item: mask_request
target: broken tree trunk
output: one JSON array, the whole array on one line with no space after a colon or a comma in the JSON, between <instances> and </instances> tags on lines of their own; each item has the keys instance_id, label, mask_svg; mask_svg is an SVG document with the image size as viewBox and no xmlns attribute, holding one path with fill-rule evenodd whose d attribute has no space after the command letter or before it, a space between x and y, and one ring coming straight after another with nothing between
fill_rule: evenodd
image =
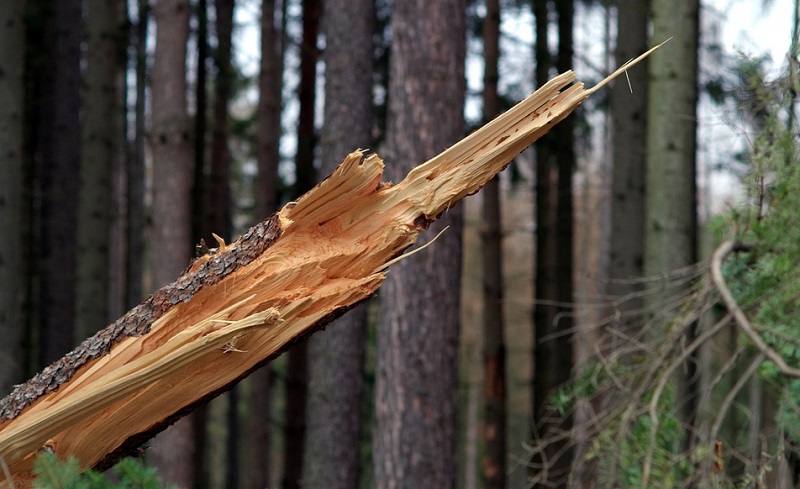
<instances>
[{"instance_id":1,"label":"broken tree trunk","mask_svg":"<svg viewBox=\"0 0 800 489\"><path fill-rule=\"evenodd\" d=\"M379 289L387 269L431 222L466 195L475 193L518 154L576 108L603 83L587 91L569 71L557 77L499 117L438 156L411 171L403 181L393 184L381 182L383 163L377 155L352 152L332 175L300 198L256 226L238 240L196 260L177 281L155 292L152 296L0 401L0 453L17 487L31 484L33 461L38 450L51 450L61 457L75 456L83 467L105 468L121 456L129 453L166 426L223 391L291 346L294 342L320 328ZM5 474L0 487L10 487Z\"/></svg>"}]
</instances>

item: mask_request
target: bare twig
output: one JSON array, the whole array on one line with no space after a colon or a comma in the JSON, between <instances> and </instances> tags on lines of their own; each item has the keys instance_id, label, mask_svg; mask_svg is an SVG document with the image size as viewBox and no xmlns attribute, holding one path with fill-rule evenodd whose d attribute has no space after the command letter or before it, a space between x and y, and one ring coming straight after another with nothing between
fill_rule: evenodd
<instances>
[{"instance_id":1,"label":"bare twig","mask_svg":"<svg viewBox=\"0 0 800 489\"><path fill-rule=\"evenodd\" d=\"M722 271L722 265L729 254L743 249L742 245L732 240L727 240L720 245L712 255L711 266L711 278L727 308L733 316L738 327L767 359L773 362L784 376L794 378L800 378L800 369L789 366L781 355L767 344L750 321L733 296L726 284Z\"/></svg>"}]
</instances>

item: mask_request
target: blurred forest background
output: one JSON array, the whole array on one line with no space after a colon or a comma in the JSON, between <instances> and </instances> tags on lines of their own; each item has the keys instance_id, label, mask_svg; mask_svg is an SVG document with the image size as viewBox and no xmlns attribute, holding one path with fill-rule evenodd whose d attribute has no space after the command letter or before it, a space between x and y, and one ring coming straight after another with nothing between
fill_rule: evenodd
<instances>
[{"instance_id":1,"label":"blurred forest background","mask_svg":"<svg viewBox=\"0 0 800 489\"><path fill-rule=\"evenodd\" d=\"M386 180L399 181L405 173L506 109L559 72L574 69L589 86L657 42L673 39L648 60L588 101L475 196L454 208L427 235L451 227L434 246L394 266L380 294L150 441L144 456L165 481L188 488L266 488L795 487L800 479L800 341L800 227L800 170L797 145L798 1L588 0L2 0L0 9L0 396L58 358L180 274L215 233L229 241L312 187L356 147L375 150L387 161ZM737 4L759 4L753 11L789 19L787 31L753 32L752 37L778 39L786 51L774 61L765 51L738 52L721 37Z\"/></svg>"}]
</instances>

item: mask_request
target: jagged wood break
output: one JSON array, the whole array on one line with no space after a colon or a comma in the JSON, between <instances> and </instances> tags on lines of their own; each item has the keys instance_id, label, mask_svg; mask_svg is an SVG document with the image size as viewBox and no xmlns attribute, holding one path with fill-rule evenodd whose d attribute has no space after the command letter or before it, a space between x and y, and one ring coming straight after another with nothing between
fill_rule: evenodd
<instances>
[{"instance_id":1,"label":"jagged wood break","mask_svg":"<svg viewBox=\"0 0 800 489\"><path fill-rule=\"evenodd\" d=\"M499 117L433 159L411 171L404 180L394 185L382 182L383 163L377 155L352 152L333 174L299 199L256 226L237 241L195 261L177 281L157 291L145 301L0 401L0 456L7 462L17 487L30 485L33 460L38 450L50 449L62 457L74 455L84 467L104 468L201 403L206 402L307 335L320 328L376 291L385 277L385 265L400 255L434 219L467 195L475 193L518 154L579 106L599 86L587 91L569 71L557 77ZM0 487L8 487L8 481L0 474Z\"/></svg>"}]
</instances>

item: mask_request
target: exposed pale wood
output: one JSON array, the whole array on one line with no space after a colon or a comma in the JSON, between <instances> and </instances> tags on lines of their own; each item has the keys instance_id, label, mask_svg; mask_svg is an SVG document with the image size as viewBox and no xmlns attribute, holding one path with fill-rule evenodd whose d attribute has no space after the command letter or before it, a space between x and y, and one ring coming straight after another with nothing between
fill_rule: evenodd
<instances>
[{"instance_id":1,"label":"exposed pale wood","mask_svg":"<svg viewBox=\"0 0 800 489\"><path fill-rule=\"evenodd\" d=\"M162 288L136 308L0 401L0 454L8 464L18 487L30 483L32 462L38 449L47 448L62 456L75 455L83 467L104 466L135 447L191 409L229 387L233 383L362 300L376 292L386 275L385 265L406 250L435 218L466 196L476 192L519 153L574 110L589 94L571 71L558 76L504 114L433 159L411 171L404 180L394 185L382 182L383 163L378 156L352 152L331 176L236 241L198 260L174 283Z\"/></svg>"}]
</instances>

